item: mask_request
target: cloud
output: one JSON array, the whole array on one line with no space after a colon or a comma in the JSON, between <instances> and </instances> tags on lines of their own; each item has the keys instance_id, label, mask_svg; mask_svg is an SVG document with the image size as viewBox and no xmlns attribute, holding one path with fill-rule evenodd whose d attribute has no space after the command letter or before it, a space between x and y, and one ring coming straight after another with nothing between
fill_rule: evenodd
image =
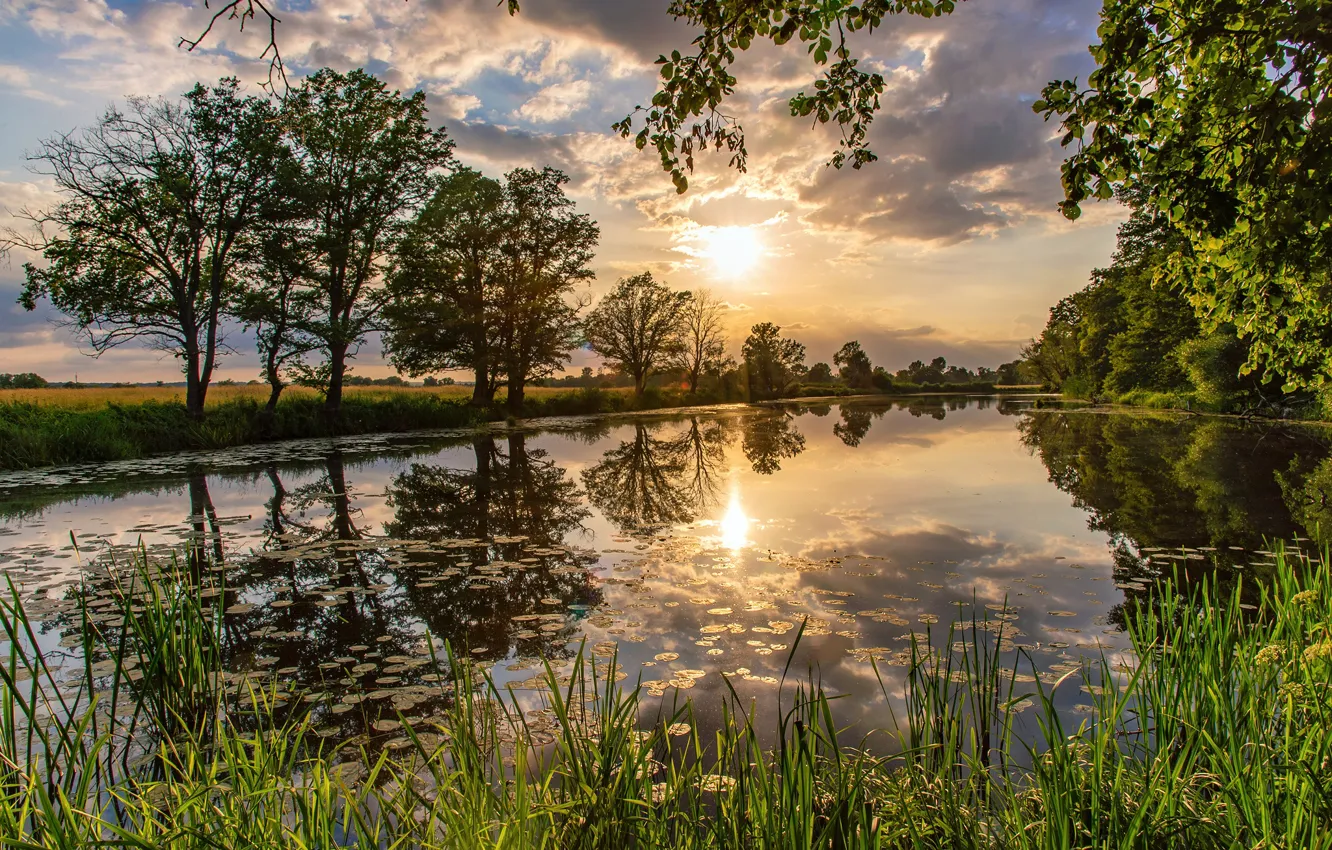
<instances>
[{"instance_id":1,"label":"cloud","mask_svg":"<svg viewBox=\"0 0 1332 850\"><path fill-rule=\"evenodd\" d=\"M586 80L575 80L546 86L536 95L525 102L517 111L520 116L532 121L543 122L551 122L565 118L585 108L588 104L592 94L592 84Z\"/></svg>"}]
</instances>

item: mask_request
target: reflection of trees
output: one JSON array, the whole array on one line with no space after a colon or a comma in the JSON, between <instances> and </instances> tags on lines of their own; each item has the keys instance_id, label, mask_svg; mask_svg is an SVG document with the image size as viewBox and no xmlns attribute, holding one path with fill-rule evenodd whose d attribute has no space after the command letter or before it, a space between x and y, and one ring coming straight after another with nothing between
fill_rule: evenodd
<instances>
[{"instance_id":1,"label":"reflection of trees","mask_svg":"<svg viewBox=\"0 0 1332 850\"><path fill-rule=\"evenodd\" d=\"M833 425L833 432L847 447L858 447L870 428L875 414L871 409L849 405L842 405L840 409L841 421ZM877 414L882 415L881 409Z\"/></svg>"},{"instance_id":2,"label":"reflection of trees","mask_svg":"<svg viewBox=\"0 0 1332 850\"><path fill-rule=\"evenodd\" d=\"M742 436L742 449L746 458L751 464L754 471L760 474L771 474L780 470L780 460L794 458L805 450L806 444L805 438L795 426L793 416L785 411L777 411L771 415L755 416L744 420Z\"/></svg>"},{"instance_id":3,"label":"reflection of trees","mask_svg":"<svg viewBox=\"0 0 1332 850\"><path fill-rule=\"evenodd\" d=\"M1290 428L1268 432L1214 419L1173 420L1156 417L1032 412L1017 422L1024 443L1046 466L1051 482L1072 496L1075 505L1089 512L1088 528L1105 532L1111 537L1117 580L1134 580L1180 570L1184 579L1213 572L1213 563L1249 562L1253 555L1242 550L1262 549L1270 539L1295 537L1308 518L1282 498L1305 490L1293 482L1306 480L1297 472L1287 472L1291 457L1303 451L1326 456L1327 450L1307 434ZM1173 561L1159 555L1153 565L1144 549L1180 550L1207 546L1216 551ZM1114 611L1110 620L1121 621L1124 611ZM1223 581L1233 574L1224 570L1217 578Z\"/></svg>"},{"instance_id":4,"label":"reflection of trees","mask_svg":"<svg viewBox=\"0 0 1332 850\"><path fill-rule=\"evenodd\" d=\"M1298 432L1285 430L1262 434L1253 429L1213 419L1170 420L1152 417L1034 412L1018 421L1024 444L1041 457L1054 484L1074 497L1075 504L1091 513L1089 527L1125 537L1144 547L1214 546L1225 552L1230 545L1261 549L1266 538L1293 536L1299 531L1284 503L1277 473L1288 465L1299 444L1316 445Z\"/></svg>"},{"instance_id":5,"label":"reflection of trees","mask_svg":"<svg viewBox=\"0 0 1332 850\"><path fill-rule=\"evenodd\" d=\"M340 738L363 733L368 723L414 704L416 712L430 712L446 695L419 677L435 670L423 648L426 633L477 660L496 661L512 655L559 657L576 633L581 610L598 606L602 597L586 568L595 558L566 546L565 539L589 514L576 483L542 451L527 449L524 435L515 433L502 446L489 437L475 439L476 468L453 469L417 463L394 480L387 495L396 515L385 527L391 538L377 538L363 526L342 454L328 455L320 479L289 491L274 466L266 471L273 490L265 519L266 549L248 568L229 575L226 605L253 600L255 608L227 615L224 654L229 669L246 670L261 656L276 660L260 667L279 671L283 682L333 694L379 692L393 697L356 703L356 711L332 713L331 704L317 703L316 718ZM376 665L375 669L352 677L349 666L360 661ZM513 617L558 613L562 618L534 622Z\"/></svg>"},{"instance_id":6,"label":"reflection of trees","mask_svg":"<svg viewBox=\"0 0 1332 850\"><path fill-rule=\"evenodd\" d=\"M650 531L671 525L692 522L699 510L717 503L728 435L725 422L691 419L685 431L671 437L659 437L660 424L636 422L633 438L606 452L598 463L584 472L582 477L591 502L616 525L628 532Z\"/></svg>"}]
</instances>

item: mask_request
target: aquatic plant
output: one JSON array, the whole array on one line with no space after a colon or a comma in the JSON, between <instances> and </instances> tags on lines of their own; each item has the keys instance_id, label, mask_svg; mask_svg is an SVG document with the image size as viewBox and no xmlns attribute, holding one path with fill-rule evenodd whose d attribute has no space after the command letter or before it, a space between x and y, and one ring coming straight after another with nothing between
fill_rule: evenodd
<instances>
[{"instance_id":1,"label":"aquatic plant","mask_svg":"<svg viewBox=\"0 0 1332 850\"><path fill-rule=\"evenodd\" d=\"M759 728L755 713L730 686L714 734L702 734L690 700L652 699L625 683L614 653L580 653L568 674L546 665L539 689L522 697L446 648L439 685L446 709L431 718L381 722L393 745L372 749L364 738L328 744L310 713L261 688L216 688L218 616L199 600L191 571L141 562L126 572L113 616L93 622L83 607L82 671L66 673L27 616L14 586L0 607L8 655L0 674L0 837L13 846L49 848L108 845L143 847L720 847L807 848L1332 847L1332 580L1328 557L1309 563L1277 552L1275 575L1254 594L1195 583L1185 590L1163 581L1129 619L1133 656L1103 657L1048 682L1022 652L1015 666L1003 665L1005 620L979 613L954 624L942 649L924 640L912 643L903 720L852 743L834 722L833 700L814 676L796 679L787 663L776 730ZM1075 686L1090 696L1092 708L1071 728L1065 698ZM1025 738L1014 731L1020 713L1030 710L1037 733Z\"/></svg>"}]
</instances>

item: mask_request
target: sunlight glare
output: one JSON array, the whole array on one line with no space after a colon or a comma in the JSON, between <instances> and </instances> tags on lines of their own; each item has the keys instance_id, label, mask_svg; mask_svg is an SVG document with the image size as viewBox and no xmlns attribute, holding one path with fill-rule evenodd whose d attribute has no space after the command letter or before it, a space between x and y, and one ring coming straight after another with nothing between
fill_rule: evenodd
<instances>
[{"instance_id":1,"label":"sunlight glare","mask_svg":"<svg viewBox=\"0 0 1332 850\"><path fill-rule=\"evenodd\" d=\"M725 548L735 551L744 548L749 542L747 536L750 524L748 517L744 513L740 500L738 489L732 489L730 500L726 513L720 522L722 543Z\"/></svg>"},{"instance_id":2,"label":"sunlight glare","mask_svg":"<svg viewBox=\"0 0 1332 850\"><path fill-rule=\"evenodd\" d=\"M716 275L727 278L737 278L753 270L763 255L764 249L755 229L751 227L729 226L714 228L705 238L707 244L702 254L711 264Z\"/></svg>"}]
</instances>

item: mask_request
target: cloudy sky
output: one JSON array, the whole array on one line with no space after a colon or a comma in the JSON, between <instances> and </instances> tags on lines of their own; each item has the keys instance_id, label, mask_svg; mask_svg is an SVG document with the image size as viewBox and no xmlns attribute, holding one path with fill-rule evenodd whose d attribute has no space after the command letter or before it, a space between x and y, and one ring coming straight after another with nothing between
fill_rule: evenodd
<instances>
[{"instance_id":1,"label":"cloudy sky","mask_svg":"<svg viewBox=\"0 0 1332 850\"><path fill-rule=\"evenodd\" d=\"M512 19L492 0L279 0L281 44L291 72L365 67L402 90L424 89L433 117L456 140L459 159L495 177L518 165L554 165L570 174L572 194L602 227L594 296L623 276L647 269L679 288L709 287L732 306L733 349L753 322L775 321L809 347L809 361L828 360L841 342L857 337L875 361L893 368L938 355L971 368L1012 359L1023 341L1039 332L1052 302L1084 285L1091 268L1108 262L1120 209L1103 204L1072 225L1056 214L1060 152L1056 132L1029 108L1046 80L1088 73L1099 0L966 0L951 17L930 21L902 18L854 41L854 50L888 79L884 107L870 138L881 161L860 171L827 169L835 138L789 115L785 101L815 78L814 68L798 48L756 47L738 64L739 90L729 109L742 120L749 137L749 172L738 176L721 156L704 158L686 196L677 196L654 156L609 133L609 125L652 96L656 55L687 46L691 32L664 15L668 0L523 0L523 14ZM268 67L257 59L265 39L225 29L192 55L175 48L180 36L197 34L207 17L201 2L126 0L0 0L0 216L52 202L53 186L28 171L24 156L44 137L79 126L126 94L177 96L194 82L234 74L257 89ZM21 255L0 266L0 372L36 371L52 379L115 380L177 379L175 363L151 351L124 349L91 359L47 312L26 313L13 304L22 276ZM243 337L235 334L220 376L248 380L257 368ZM360 352L359 374L388 374L373 342Z\"/></svg>"}]
</instances>

